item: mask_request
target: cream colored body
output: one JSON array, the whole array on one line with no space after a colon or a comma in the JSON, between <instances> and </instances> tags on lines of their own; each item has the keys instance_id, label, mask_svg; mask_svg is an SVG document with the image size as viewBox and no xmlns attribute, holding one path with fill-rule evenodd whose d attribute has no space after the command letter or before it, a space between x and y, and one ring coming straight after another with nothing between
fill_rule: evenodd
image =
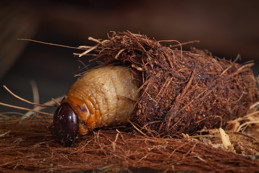
<instances>
[{"instance_id":1,"label":"cream colored body","mask_svg":"<svg viewBox=\"0 0 259 173\"><path fill-rule=\"evenodd\" d=\"M134 104L138 97L138 87L129 68L125 67L117 66L108 66L94 69L83 75L74 83L68 91L65 98L63 102L68 102L71 106L78 116L79 120L79 131L82 135L88 132L88 131L98 127L107 126L115 123L119 123L127 121L131 114L134 108Z\"/></svg>"}]
</instances>

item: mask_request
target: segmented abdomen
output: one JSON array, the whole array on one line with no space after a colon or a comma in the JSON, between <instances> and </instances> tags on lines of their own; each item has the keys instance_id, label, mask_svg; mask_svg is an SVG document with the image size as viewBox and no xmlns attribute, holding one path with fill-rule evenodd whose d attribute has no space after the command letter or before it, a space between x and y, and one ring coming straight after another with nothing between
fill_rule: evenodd
<instances>
[{"instance_id":1,"label":"segmented abdomen","mask_svg":"<svg viewBox=\"0 0 259 173\"><path fill-rule=\"evenodd\" d=\"M98 127L107 126L115 123L119 123L127 121L132 112L134 108L134 104L138 97L138 86L129 68L125 67L117 66L108 66L100 68L91 70L91 71L81 76L71 87L68 91L65 98L62 102L66 102L70 104L72 108L78 116L79 120L79 134L86 134L88 131Z\"/></svg>"}]
</instances>

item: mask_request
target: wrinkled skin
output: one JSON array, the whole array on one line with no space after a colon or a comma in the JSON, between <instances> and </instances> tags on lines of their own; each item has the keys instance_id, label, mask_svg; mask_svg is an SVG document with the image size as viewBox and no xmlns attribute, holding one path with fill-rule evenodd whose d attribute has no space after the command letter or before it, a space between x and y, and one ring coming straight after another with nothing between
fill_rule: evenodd
<instances>
[{"instance_id":1,"label":"wrinkled skin","mask_svg":"<svg viewBox=\"0 0 259 173\"><path fill-rule=\"evenodd\" d=\"M61 106L58 107L55 113L53 121L55 135L58 141L59 141L66 146L71 146L78 134L83 135L87 134L89 131L93 131L94 129L121 123L126 123L133 111L135 103L138 98L138 84L129 68L120 66L106 66L99 68L90 70L89 72L84 74L70 87L62 101Z\"/></svg>"}]
</instances>

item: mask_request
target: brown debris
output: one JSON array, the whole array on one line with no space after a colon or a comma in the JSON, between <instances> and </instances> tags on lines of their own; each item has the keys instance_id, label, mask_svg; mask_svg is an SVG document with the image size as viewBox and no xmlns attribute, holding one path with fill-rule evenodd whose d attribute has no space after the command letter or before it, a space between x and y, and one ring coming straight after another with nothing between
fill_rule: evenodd
<instances>
[{"instance_id":1,"label":"brown debris","mask_svg":"<svg viewBox=\"0 0 259 173\"><path fill-rule=\"evenodd\" d=\"M200 134L192 136L191 137L217 148L221 148L227 151L231 151L245 156L252 159L258 159L259 157L259 106L256 109L251 106L249 110L247 115L238 118L234 120L229 121L225 131L223 129L209 129L200 131ZM219 132L224 131L223 135ZM258 105L258 102L253 105Z\"/></svg>"}]
</instances>

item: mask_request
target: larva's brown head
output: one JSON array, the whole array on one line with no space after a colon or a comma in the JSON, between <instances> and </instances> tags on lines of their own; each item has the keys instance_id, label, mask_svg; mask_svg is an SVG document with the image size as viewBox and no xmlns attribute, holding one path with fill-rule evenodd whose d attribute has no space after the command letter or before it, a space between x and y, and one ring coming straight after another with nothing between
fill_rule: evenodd
<instances>
[{"instance_id":1,"label":"larva's brown head","mask_svg":"<svg viewBox=\"0 0 259 173\"><path fill-rule=\"evenodd\" d=\"M78 134L79 128L79 121L77 116L71 107L68 103L62 103L56 110L53 118L54 134L56 136L57 140L61 142L64 146L71 146L72 144L75 140Z\"/></svg>"}]
</instances>

